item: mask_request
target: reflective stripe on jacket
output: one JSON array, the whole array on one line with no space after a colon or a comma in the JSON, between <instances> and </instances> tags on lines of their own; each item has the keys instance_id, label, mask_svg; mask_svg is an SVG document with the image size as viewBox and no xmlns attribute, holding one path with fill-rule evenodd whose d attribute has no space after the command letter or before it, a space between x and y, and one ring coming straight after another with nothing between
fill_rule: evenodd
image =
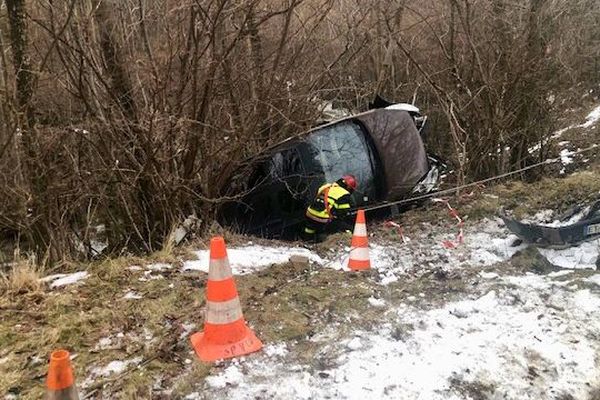
<instances>
[{"instance_id":1,"label":"reflective stripe on jacket","mask_svg":"<svg viewBox=\"0 0 600 400\"><path fill-rule=\"evenodd\" d=\"M328 223L335 217L343 216L351 207L351 201L352 201L350 192L340 186L336 183L331 184L326 184L320 187L316 197L312 204L308 208L306 212L307 217L319 223Z\"/></svg>"}]
</instances>

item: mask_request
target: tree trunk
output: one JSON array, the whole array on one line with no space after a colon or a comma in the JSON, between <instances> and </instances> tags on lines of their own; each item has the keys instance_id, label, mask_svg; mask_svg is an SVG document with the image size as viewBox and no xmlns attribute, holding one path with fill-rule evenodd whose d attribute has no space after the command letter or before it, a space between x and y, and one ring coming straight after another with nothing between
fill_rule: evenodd
<instances>
[{"instance_id":1,"label":"tree trunk","mask_svg":"<svg viewBox=\"0 0 600 400\"><path fill-rule=\"evenodd\" d=\"M112 9L117 8L117 3L113 0L103 0L98 3L95 16L98 26L100 41L100 45L104 60L106 71L110 78L111 82L111 95L121 110L124 116L131 122L136 122L137 118L136 105L133 97L133 93L131 81L125 67L123 54L116 37L117 24L115 23L115 19L112 15Z\"/></svg>"},{"instance_id":2,"label":"tree trunk","mask_svg":"<svg viewBox=\"0 0 600 400\"><path fill-rule=\"evenodd\" d=\"M47 184L44 172L40 164L37 137L34 129L35 121L34 109L31 103L33 93L34 77L28 52L28 36L27 32L25 0L6 0L10 32L10 38L16 82L15 89L17 119L17 125L20 130L22 142L22 147L25 153L23 160L25 169L24 175L29 186L31 199L28 204L30 225L26 233L40 260L47 258L54 260L59 259L61 252L57 243L53 246L47 203L46 192Z\"/></svg>"},{"instance_id":3,"label":"tree trunk","mask_svg":"<svg viewBox=\"0 0 600 400\"><path fill-rule=\"evenodd\" d=\"M34 124L34 117L33 108L30 103L33 92L33 86L34 76L32 72L30 59L27 52L28 46L28 42L27 29L25 21L26 16L24 0L6 0L10 29L10 38L16 77L16 96L20 123L23 127L32 128ZM28 133L23 137L32 135L32 133Z\"/></svg>"}]
</instances>

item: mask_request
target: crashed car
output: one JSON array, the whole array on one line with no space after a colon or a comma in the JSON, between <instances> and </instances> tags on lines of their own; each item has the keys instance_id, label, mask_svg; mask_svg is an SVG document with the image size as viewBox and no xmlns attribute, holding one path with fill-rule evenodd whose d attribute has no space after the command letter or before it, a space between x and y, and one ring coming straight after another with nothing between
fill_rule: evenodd
<instances>
[{"instance_id":1,"label":"crashed car","mask_svg":"<svg viewBox=\"0 0 600 400\"><path fill-rule=\"evenodd\" d=\"M292 238L299 230L299 225L303 223L305 210L323 183L335 181L345 174L353 174L357 179L359 184L353 195L356 206L361 207L399 200L436 190L444 164L438 158L427 154L421 135L425 126L425 119L421 116L417 107L409 104L393 104L341 119L315 128L303 135L286 140L248 161L229 177L222 193L236 199L225 204L219 209L218 219L222 224L246 233L277 238Z\"/></svg>"}]
</instances>

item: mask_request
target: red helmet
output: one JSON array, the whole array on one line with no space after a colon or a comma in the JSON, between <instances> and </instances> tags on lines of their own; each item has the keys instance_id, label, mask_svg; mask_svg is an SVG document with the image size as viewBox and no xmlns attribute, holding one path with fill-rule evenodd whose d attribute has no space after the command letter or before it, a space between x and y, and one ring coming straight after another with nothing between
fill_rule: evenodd
<instances>
[{"instance_id":1,"label":"red helmet","mask_svg":"<svg viewBox=\"0 0 600 400\"><path fill-rule=\"evenodd\" d=\"M352 175L346 175L342 177L342 179L347 186L353 190L356 190L357 184L356 178Z\"/></svg>"}]
</instances>

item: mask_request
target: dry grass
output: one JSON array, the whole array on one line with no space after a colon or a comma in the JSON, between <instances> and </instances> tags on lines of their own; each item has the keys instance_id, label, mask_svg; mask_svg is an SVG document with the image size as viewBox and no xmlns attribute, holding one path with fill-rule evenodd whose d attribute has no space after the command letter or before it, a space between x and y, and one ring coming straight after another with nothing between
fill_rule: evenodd
<instances>
[{"instance_id":1,"label":"dry grass","mask_svg":"<svg viewBox=\"0 0 600 400\"><path fill-rule=\"evenodd\" d=\"M17 295L32 292L37 292L41 290L42 286L40 279L43 272L42 268L37 266L29 260L23 260L17 262L13 265L8 273L0 273L0 294L6 294Z\"/></svg>"}]
</instances>

